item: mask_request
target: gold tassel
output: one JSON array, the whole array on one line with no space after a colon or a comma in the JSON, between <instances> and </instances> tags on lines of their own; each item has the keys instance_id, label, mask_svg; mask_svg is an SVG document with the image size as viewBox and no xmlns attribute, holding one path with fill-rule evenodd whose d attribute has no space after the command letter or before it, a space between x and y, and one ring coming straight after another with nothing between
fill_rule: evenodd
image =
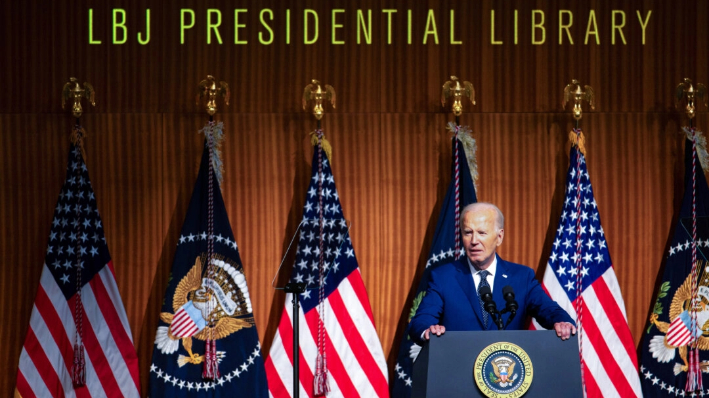
<instances>
[{"instance_id":1,"label":"gold tassel","mask_svg":"<svg viewBox=\"0 0 709 398\"><path fill-rule=\"evenodd\" d=\"M329 142L323 135L322 142L322 147L327 156L328 160L332 161L332 155L331 157L332 149L332 148ZM311 139L311 143L314 147L318 145L318 137L316 131L314 131L310 133Z\"/></svg>"},{"instance_id":2,"label":"gold tassel","mask_svg":"<svg viewBox=\"0 0 709 398\"><path fill-rule=\"evenodd\" d=\"M577 146L580 152L585 156L585 150L586 152L585 143L585 137L582 131L578 134L572 130L569 134L569 139L572 144L572 145Z\"/></svg>"}]
</instances>

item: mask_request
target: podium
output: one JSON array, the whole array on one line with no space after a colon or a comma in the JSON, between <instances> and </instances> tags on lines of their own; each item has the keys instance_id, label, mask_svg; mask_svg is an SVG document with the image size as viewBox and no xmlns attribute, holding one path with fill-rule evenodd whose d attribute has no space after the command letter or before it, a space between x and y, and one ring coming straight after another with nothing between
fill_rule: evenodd
<instances>
[{"instance_id":1,"label":"podium","mask_svg":"<svg viewBox=\"0 0 709 398\"><path fill-rule=\"evenodd\" d=\"M505 396L530 398L560 396L572 398L583 397L577 335L565 341L557 337L555 331L447 331L439 337L434 335L422 349L413 366L412 398L433 398L440 397L453 398L464 397L468 398L487 397L479 387L478 382L484 382L481 378L500 380L498 372L507 377L514 377L519 389L509 395L503 388L497 391L497 396ZM522 362L507 368L506 359L514 356L515 351ZM495 365L490 362L502 361ZM500 385L492 383L494 388ZM510 351L514 355L506 355ZM489 387L483 387L489 392ZM478 370L476 379L476 365Z\"/></svg>"}]
</instances>

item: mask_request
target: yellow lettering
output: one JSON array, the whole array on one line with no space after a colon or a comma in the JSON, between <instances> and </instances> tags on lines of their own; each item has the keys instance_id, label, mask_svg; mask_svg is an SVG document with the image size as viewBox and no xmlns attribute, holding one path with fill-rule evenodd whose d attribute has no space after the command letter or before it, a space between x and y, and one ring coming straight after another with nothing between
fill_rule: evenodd
<instances>
[{"instance_id":1,"label":"yellow lettering","mask_svg":"<svg viewBox=\"0 0 709 398\"><path fill-rule=\"evenodd\" d=\"M518 11L516 8L514 11L514 44L517 45L518 43Z\"/></svg>"},{"instance_id":2,"label":"yellow lettering","mask_svg":"<svg viewBox=\"0 0 709 398\"><path fill-rule=\"evenodd\" d=\"M286 9L286 44L290 44L290 9Z\"/></svg>"},{"instance_id":3,"label":"yellow lettering","mask_svg":"<svg viewBox=\"0 0 709 398\"><path fill-rule=\"evenodd\" d=\"M397 10L395 9L385 9L381 11L387 14L387 44L391 44L392 40L392 14L397 12Z\"/></svg>"},{"instance_id":4,"label":"yellow lettering","mask_svg":"<svg viewBox=\"0 0 709 398\"><path fill-rule=\"evenodd\" d=\"M573 13L569 10L559 10L559 43L561 46L563 39L562 30L565 30L570 43L570 44L574 45L573 40L569 30L573 23ZM563 19L564 14L569 16L569 20L568 24L564 24Z\"/></svg>"},{"instance_id":5,"label":"yellow lettering","mask_svg":"<svg viewBox=\"0 0 709 398\"><path fill-rule=\"evenodd\" d=\"M412 44L412 10L408 8L407 13L408 24L407 27L407 44Z\"/></svg>"},{"instance_id":6,"label":"yellow lettering","mask_svg":"<svg viewBox=\"0 0 709 398\"><path fill-rule=\"evenodd\" d=\"M222 44L222 40L218 31L218 28L221 24L221 14L220 10L216 9L207 9L207 44L211 44L211 31L213 30L219 44ZM216 23L212 23L212 14L216 15L217 19Z\"/></svg>"},{"instance_id":7,"label":"yellow lettering","mask_svg":"<svg viewBox=\"0 0 709 398\"><path fill-rule=\"evenodd\" d=\"M344 25L336 23L336 14L340 13L344 13L346 11L343 9L333 9L332 12L332 39L331 37L332 44L336 45L340 45L345 44L345 40L339 41L336 38L336 29L344 27L342 26Z\"/></svg>"},{"instance_id":8,"label":"yellow lettering","mask_svg":"<svg viewBox=\"0 0 709 398\"><path fill-rule=\"evenodd\" d=\"M427 44L428 35L433 35L434 37L435 44L438 44L438 36L436 27L434 10L429 8L428 15L426 25L426 29L424 33L423 44Z\"/></svg>"},{"instance_id":9,"label":"yellow lettering","mask_svg":"<svg viewBox=\"0 0 709 398\"><path fill-rule=\"evenodd\" d=\"M641 16L640 11L636 11L641 26L642 32L642 44L645 45L646 31L647 23L648 25L650 17L653 10L649 10L646 17L644 22Z\"/></svg>"},{"instance_id":10,"label":"yellow lettering","mask_svg":"<svg viewBox=\"0 0 709 398\"><path fill-rule=\"evenodd\" d=\"M89 44L94 45L103 43L99 40L94 40L93 37L93 9L90 8L88 11L89 23Z\"/></svg>"},{"instance_id":11,"label":"yellow lettering","mask_svg":"<svg viewBox=\"0 0 709 398\"><path fill-rule=\"evenodd\" d=\"M491 44L494 45L499 45L504 44L502 40L497 41L496 39L495 41L495 10L491 8Z\"/></svg>"},{"instance_id":12,"label":"yellow lettering","mask_svg":"<svg viewBox=\"0 0 709 398\"><path fill-rule=\"evenodd\" d=\"M626 16L624 11L620 10L612 10L612 45L615 45L615 33L617 29L624 45L627 44L623 33L621 29L625 26L626 20ZM620 15L622 21L620 24L616 24L616 15Z\"/></svg>"},{"instance_id":13,"label":"yellow lettering","mask_svg":"<svg viewBox=\"0 0 709 398\"><path fill-rule=\"evenodd\" d=\"M368 21L365 25L364 13L363 15L362 10L358 9L357 12L357 44L361 44L360 37L360 27L361 27L367 44L371 44L371 30L372 22L371 23L372 16L372 12L370 8L368 11Z\"/></svg>"},{"instance_id":14,"label":"yellow lettering","mask_svg":"<svg viewBox=\"0 0 709 398\"><path fill-rule=\"evenodd\" d=\"M535 9L536 10L532 10L532 45L542 45L545 41L545 36L546 30L544 26L545 15L543 11ZM541 40L536 40L536 30L541 29L542 36ZM537 15L541 15L541 21L537 23Z\"/></svg>"},{"instance_id":15,"label":"yellow lettering","mask_svg":"<svg viewBox=\"0 0 709 398\"><path fill-rule=\"evenodd\" d=\"M260 13L260 20L262 24L267 30L269 35L269 39L267 40L264 39L264 32L259 31L259 42L265 45L269 45L273 42L274 38L274 34L272 30L264 18L264 14L268 14L271 21L273 20L273 11L270 9L262 9Z\"/></svg>"},{"instance_id":16,"label":"yellow lettering","mask_svg":"<svg viewBox=\"0 0 709 398\"><path fill-rule=\"evenodd\" d=\"M239 24L239 14L243 12L244 13L245 13L249 10L246 9L235 9L234 12L235 12L234 16L235 20L234 33L234 43L237 44L248 44L247 40L239 40L239 28L243 28L247 25L243 24ZM220 43L221 45L221 41L220 39Z\"/></svg>"},{"instance_id":17,"label":"yellow lettering","mask_svg":"<svg viewBox=\"0 0 709 398\"><path fill-rule=\"evenodd\" d=\"M304 9L304 44L308 45L313 44L317 41L318 37L318 16L317 12L311 9ZM312 15L314 19L314 35L312 39L308 39L308 15Z\"/></svg>"},{"instance_id":18,"label":"yellow lettering","mask_svg":"<svg viewBox=\"0 0 709 398\"><path fill-rule=\"evenodd\" d=\"M454 11L452 8L450 11L450 38L451 44L459 45L463 43L460 41L455 40L454 33L454 23L455 25L454 18Z\"/></svg>"},{"instance_id":19,"label":"yellow lettering","mask_svg":"<svg viewBox=\"0 0 709 398\"><path fill-rule=\"evenodd\" d=\"M194 27L195 21L195 12L191 9L181 9L180 11L181 15L180 20L180 44L184 44L184 33L186 29L190 29ZM189 24L186 24L186 15L190 15L190 20Z\"/></svg>"},{"instance_id":20,"label":"yellow lettering","mask_svg":"<svg viewBox=\"0 0 709 398\"><path fill-rule=\"evenodd\" d=\"M112 40L112 44L122 44L126 43L127 39L127 27L125 26L126 18L126 13L124 9L112 9L112 33L113 31ZM118 29L122 30L122 39L118 39ZM120 23L118 17L120 14Z\"/></svg>"},{"instance_id":21,"label":"yellow lettering","mask_svg":"<svg viewBox=\"0 0 709 398\"><path fill-rule=\"evenodd\" d=\"M590 10L589 18L587 26L586 34L584 44L587 45L588 41L590 35L594 35L596 40L596 44L599 45L600 43L596 19L595 12L594 10ZM593 30L591 30L591 26L593 26Z\"/></svg>"},{"instance_id":22,"label":"yellow lettering","mask_svg":"<svg viewBox=\"0 0 709 398\"><path fill-rule=\"evenodd\" d=\"M139 44L144 45L148 44L150 40L150 9L146 9L146 38L144 39L143 40L141 32L138 32L137 36Z\"/></svg>"}]
</instances>

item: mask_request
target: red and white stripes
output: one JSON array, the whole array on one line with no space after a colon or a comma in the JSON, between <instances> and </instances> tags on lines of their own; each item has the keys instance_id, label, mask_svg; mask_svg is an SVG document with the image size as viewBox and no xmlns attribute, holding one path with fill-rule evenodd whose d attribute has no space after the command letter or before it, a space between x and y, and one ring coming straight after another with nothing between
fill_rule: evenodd
<instances>
[{"instance_id":1,"label":"red and white stripes","mask_svg":"<svg viewBox=\"0 0 709 398\"><path fill-rule=\"evenodd\" d=\"M75 305L75 297L67 301L48 268L44 266L35 302L30 319L30 324L19 362L16 391L22 397L136 397L140 395L139 384L138 363L127 319L109 263L82 288L83 301L92 305L83 305L83 342L86 352L86 386L75 389L72 385L71 372L73 360L73 345L72 338L76 330L72 309Z\"/></svg>"}]
</instances>

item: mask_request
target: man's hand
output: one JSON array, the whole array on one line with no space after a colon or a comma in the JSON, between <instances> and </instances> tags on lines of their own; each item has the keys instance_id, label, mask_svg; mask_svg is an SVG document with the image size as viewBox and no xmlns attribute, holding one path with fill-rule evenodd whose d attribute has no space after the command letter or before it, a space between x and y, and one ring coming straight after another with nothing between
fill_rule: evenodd
<instances>
[{"instance_id":1,"label":"man's hand","mask_svg":"<svg viewBox=\"0 0 709 398\"><path fill-rule=\"evenodd\" d=\"M430 333L431 334L435 334L439 336L445 333L445 327L441 325L433 325L424 331L424 338L425 340L429 340Z\"/></svg>"},{"instance_id":2,"label":"man's hand","mask_svg":"<svg viewBox=\"0 0 709 398\"><path fill-rule=\"evenodd\" d=\"M554 324L554 329L556 332L557 336L564 340L568 340L571 335L576 335L576 328L573 324L566 322L560 322Z\"/></svg>"}]
</instances>

